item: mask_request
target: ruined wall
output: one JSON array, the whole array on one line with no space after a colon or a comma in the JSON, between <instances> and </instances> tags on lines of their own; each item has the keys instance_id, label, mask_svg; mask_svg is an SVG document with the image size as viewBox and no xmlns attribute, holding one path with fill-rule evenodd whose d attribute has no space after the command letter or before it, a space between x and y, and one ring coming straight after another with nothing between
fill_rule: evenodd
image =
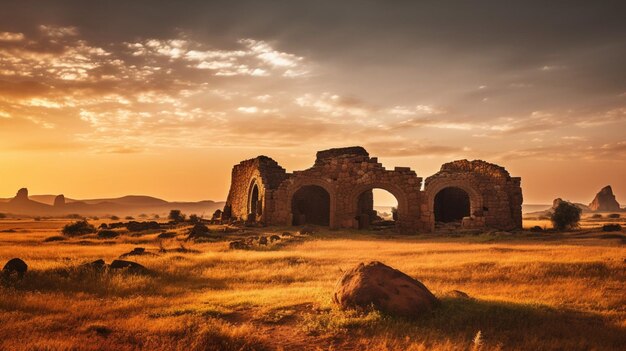
<instances>
[{"instance_id":1,"label":"ruined wall","mask_svg":"<svg viewBox=\"0 0 626 351\"><path fill-rule=\"evenodd\" d=\"M325 189L330 196L330 228L358 228L359 198L365 192L370 192L375 188L385 189L395 196L398 201L398 220L395 225L402 231L416 231L424 229L419 216L419 205L421 178L417 177L416 173L408 168L398 167L393 170L386 170L376 158L370 158L368 153L361 147L333 149L318 152L314 166L306 170L293 172L292 176L285 180L273 194L275 210L268 219L270 223L280 225L288 225L293 222L291 203L294 193L304 186L311 185L316 185Z\"/></svg>"},{"instance_id":2,"label":"ruined wall","mask_svg":"<svg viewBox=\"0 0 626 351\"><path fill-rule=\"evenodd\" d=\"M480 160L471 161L465 160L460 160L444 164L439 172L426 179L421 213L422 221L429 224L432 230L435 224L434 204L435 196L442 190L448 187L457 187L468 193L470 200L470 218L463 220L463 227L487 227L505 230L522 229L522 203L521 178L513 177L502 167Z\"/></svg>"},{"instance_id":3,"label":"ruined wall","mask_svg":"<svg viewBox=\"0 0 626 351\"><path fill-rule=\"evenodd\" d=\"M403 167L387 170L361 146L320 151L312 168L289 174L271 158L263 156L241 162L233 168L231 186L224 212L232 214L232 218L257 221L267 225L292 225L307 222L307 218L320 223L327 223L332 228L358 228L374 215L372 211L373 202L372 189L378 188L386 190L395 196L398 202L396 226L399 231L413 233L435 230L434 200L440 191L449 187L461 188L461 196L439 196L438 205L444 197L450 204L442 206L464 206L447 212L465 228L477 228L488 227L506 230L522 228L522 193L519 178L511 177L504 168L484 161L472 161L462 160L444 164L439 172L425 180L425 189L421 192L422 179L411 169ZM249 216L252 189L255 183L258 189L257 213ZM329 212L327 217L318 211ZM303 189L309 185L317 188Z\"/></svg>"},{"instance_id":4,"label":"ruined wall","mask_svg":"<svg viewBox=\"0 0 626 351\"><path fill-rule=\"evenodd\" d=\"M264 222L266 213L272 211L271 204L267 199L271 196L271 192L278 187L287 176L285 169L279 166L276 161L266 156L259 156L259 157L243 161L233 167L231 179L231 185L225 207L225 213L229 208L231 218L241 220L247 220L250 209L250 196L252 189L255 183L259 191L259 198L258 209L256 214L254 220Z\"/></svg>"}]
</instances>

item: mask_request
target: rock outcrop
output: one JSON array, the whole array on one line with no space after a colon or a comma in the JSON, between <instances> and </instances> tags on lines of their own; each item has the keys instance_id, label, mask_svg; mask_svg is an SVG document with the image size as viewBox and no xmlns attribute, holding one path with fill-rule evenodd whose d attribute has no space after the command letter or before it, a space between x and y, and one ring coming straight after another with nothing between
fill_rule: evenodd
<instances>
[{"instance_id":1,"label":"rock outcrop","mask_svg":"<svg viewBox=\"0 0 626 351\"><path fill-rule=\"evenodd\" d=\"M430 310L439 304L439 300L420 282L402 272L377 261L362 263L345 273L336 285L332 300L343 308L365 309L373 307L382 312L392 315L414 318Z\"/></svg>"},{"instance_id":2,"label":"rock outcrop","mask_svg":"<svg viewBox=\"0 0 626 351\"><path fill-rule=\"evenodd\" d=\"M616 198L612 191L611 185L607 185L598 192L593 200L589 205L590 210L595 211L621 211L620 204L616 200Z\"/></svg>"},{"instance_id":3,"label":"rock outcrop","mask_svg":"<svg viewBox=\"0 0 626 351\"><path fill-rule=\"evenodd\" d=\"M26 202L29 200L28 195L28 189L26 188L22 188L20 189L19 189L16 195L10 202L14 203L19 202Z\"/></svg>"},{"instance_id":4,"label":"rock outcrop","mask_svg":"<svg viewBox=\"0 0 626 351\"><path fill-rule=\"evenodd\" d=\"M61 207L65 205L66 203L65 198L63 194L56 196L54 202L54 207Z\"/></svg>"}]
</instances>

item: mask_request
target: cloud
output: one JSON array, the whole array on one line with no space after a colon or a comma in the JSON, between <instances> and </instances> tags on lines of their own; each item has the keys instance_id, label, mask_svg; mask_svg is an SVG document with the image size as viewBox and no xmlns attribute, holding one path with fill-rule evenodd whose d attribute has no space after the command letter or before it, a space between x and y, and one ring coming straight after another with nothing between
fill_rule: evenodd
<instances>
[{"instance_id":1,"label":"cloud","mask_svg":"<svg viewBox=\"0 0 626 351\"><path fill-rule=\"evenodd\" d=\"M366 144L366 148L372 153L380 156L395 157L412 157L445 156L457 156L465 154L471 150L466 147L461 147L449 145L438 145L402 139L397 139L395 140L391 140L371 142Z\"/></svg>"},{"instance_id":2,"label":"cloud","mask_svg":"<svg viewBox=\"0 0 626 351\"><path fill-rule=\"evenodd\" d=\"M599 161L626 162L626 140L602 144L590 145L586 143L570 143L511 150L501 153L495 157L503 160L526 159L559 160L576 160Z\"/></svg>"}]
</instances>

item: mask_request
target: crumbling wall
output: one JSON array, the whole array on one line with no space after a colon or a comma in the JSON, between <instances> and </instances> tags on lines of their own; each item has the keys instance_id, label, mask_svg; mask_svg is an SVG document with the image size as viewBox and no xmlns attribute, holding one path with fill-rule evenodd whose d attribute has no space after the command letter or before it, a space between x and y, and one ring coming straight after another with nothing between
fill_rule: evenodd
<instances>
[{"instance_id":1,"label":"crumbling wall","mask_svg":"<svg viewBox=\"0 0 626 351\"><path fill-rule=\"evenodd\" d=\"M227 199L224 212L229 212L230 218L238 220L251 220L264 222L266 213L272 210L272 205L268 198L271 198L271 192L278 187L287 176L285 169L279 166L277 162L266 156L260 156L253 159L243 161L233 167L231 179L231 185ZM252 190L255 185L258 187L258 196L257 211L249 218L251 206L250 202Z\"/></svg>"},{"instance_id":2,"label":"crumbling wall","mask_svg":"<svg viewBox=\"0 0 626 351\"><path fill-rule=\"evenodd\" d=\"M396 223L397 228L402 231L416 231L423 229L419 216L419 203L421 180L410 168L398 167L393 170L386 170L376 158L371 158L365 149L358 147L332 149L318 152L314 166L304 171L295 171L292 176L285 180L273 194L276 206L270 222L274 224L287 225L293 222L293 216L291 204L295 192L306 185L316 185L325 189L330 197L330 228L358 228L360 211L372 211L364 208L363 203L368 201L361 198L362 194L370 192L375 188L380 188L388 191L395 196L398 201L398 219Z\"/></svg>"},{"instance_id":3,"label":"crumbling wall","mask_svg":"<svg viewBox=\"0 0 626 351\"><path fill-rule=\"evenodd\" d=\"M520 183L520 178L513 177L502 167L480 160L471 161L465 160L459 160L442 165L441 170L434 175L426 179L421 215L423 223L428 223L433 231L435 224L434 204L436 195L445 188L452 187L459 188L468 193L470 200L470 217L463 220L463 227L488 227L505 230L522 229L522 195Z\"/></svg>"}]
</instances>

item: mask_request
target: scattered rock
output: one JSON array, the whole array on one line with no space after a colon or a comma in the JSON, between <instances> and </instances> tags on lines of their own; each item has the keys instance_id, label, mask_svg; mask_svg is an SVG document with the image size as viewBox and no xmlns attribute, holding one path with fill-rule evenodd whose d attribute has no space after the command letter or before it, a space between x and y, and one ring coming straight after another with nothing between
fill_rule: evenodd
<instances>
[{"instance_id":1,"label":"scattered rock","mask_svg":"<svg viewBox=\"0 0 626 351\"><path fill-rule=\"evenodd\" d=\"M244 250L249 249L249 245L245 242L241 240L237 240L239 241L233 241L229 243L229 249L234 250Z\"/></svg>"},{"instance_id":2,"label":"scattered rock","mask_svg":"<svg viewBox=\"0 0 626 351\"><path fill-rule=\"evenodd\" d=\"M605 232L609 232L620 231L622 230L622 226L619 224L605 224L604 226L603 224L602 230Z\"/></svg>"},{"instance_id":3,"label":"scattered rock","mask_svg":"<svg viewBox=\"0 0 626 351\"><path fill-rule=\"evenodd\" d=\"M160 225L158 222L154 221L139 222L135 221L129 221L129 222L125 224L125 226L128 230L132 232L136 232L148 230L155 230L160 229Z\"/></svg>"},{"instance_id":4,"label":"scattered rock","mask_svg":"<svg viewBox=\"0 0 626 351\"><path fill-rule=\"evenodd\" d=\"M284 237L289 237L294 236L289 232L283 232L281 235Z\"/></svg>"},{"instance_id":5,"label":"scattered rock","mask_svg":"<svg viewBox=\"0 0 626 351\"><path fill-rule=\"evenodd\" d=\"M377 261L366 263L361 263L352 269L346 272L336 284L332 300L343 308L355 308L366 309L372 306L377 309L388 314L406 317L416 317L438 305L439 301L422 283L399 271Z\"/></svg>"},{"instance_id":6,"label":"scattered rock","mask_svg":"<svg viewBox=\"0 0 626 351\"><path fill-rule=\"evenodd\" d=\"M620 211L621 209L619 204L616 200L615 196L610 185L603 188L598 192L593 200L589 205L590 210L595 211Z\"/></svg>"},{"instance_id":7,"label":"scattered rock","mask_svg":"<svg viewBox=\"0 0 626 351\"><path fill-rule=\"evenodd\" d=\"M104 271L107 267L107 265L103 259L99 259L92 262L87 263L79 265L78 268L80 270L91 270L95 271L100 272Z\"/></svg>"},{"instance_id":8,"label":"scattered rock","mask_svg":"<svg viewBox=\"0 0 626 351\"><path fill-rule=\"evenodd\" d=\"M118 257L121 258L125 258L131 256L158 256L154 253L153 253L145 251L145 248L141 247L135 247L132 251L123 254Z\"/></svg>"},{"instance_id":9,"label":"scattered rock","mask_svg":"<svg viewBox=\"0 0 626 351\"><path fill-rule=\"evenodd\" d=\"M315 231L315 227L309 225L305 225L299 230L299 234L304 235L309 235L314 233Z\"/></svg>"},{"instance_id":10,"label":"scattered rock","mask_svg":"<svg viewBox=\"0 0 626 351\"><path fill-rule=\"evenodd\" d=\"M534 226L530 228L530 231L533 232L542 232L543 230L543 228L539 226Z\"/></svg>"},{"instance_id":11,"label":"scattered rock","mask_svg":"<svg viewBox=\"0 0 626 351\"><path fill-rule=\"evenodd\" d=\"M143 275L150 274L150 270L142 265L135 262L123 260L115 260L110 264L109 268L113 270L124 270L129 273Z\"/></svg>"},{"instance_id":12,"label":"scattered rock","mask_svg":"<svg viewBox=\"0 0 626 351\"><path fill-rule=\"evenodd\" d=\"M188 235L187 240L191 239L210 238L211 236L211 232L209 228L205 225L201 223L197 223L189 230L189 234Z\"/></svg>"},{"instance_id":13,"label":"scattered rock","mask_svg":"<svg viewBox=\"0 0 626 351\"><path fill-rule=\"evenodd\" d=\"M22 259L18 258L13 258L7 262L3 268L3 270L4 274L9 276L15 274L20 278L22 278L27 271L28 267L28 266Z\"/></svg>"},{"instance_id":14,"label":"scattered rock","mask_svg":"<svg viewBox=\"0 0 626 351\"><path fill-rule=\"evenodd\" d=\"M270 242L273 242L281 240L281 238L277 235L271 235L269 238Z\"/></svg>"},{"instance_id":15,"label":"scattered rock","mask_svg":"<svg viewBox=\"0 0 626 351\"><path fill-rule=\"evenodd\" d=\"M451 297L469 299L470 297L468 294L462 291L458 290L452 290L445 294Z\"/></svg>"}]
</instances>

